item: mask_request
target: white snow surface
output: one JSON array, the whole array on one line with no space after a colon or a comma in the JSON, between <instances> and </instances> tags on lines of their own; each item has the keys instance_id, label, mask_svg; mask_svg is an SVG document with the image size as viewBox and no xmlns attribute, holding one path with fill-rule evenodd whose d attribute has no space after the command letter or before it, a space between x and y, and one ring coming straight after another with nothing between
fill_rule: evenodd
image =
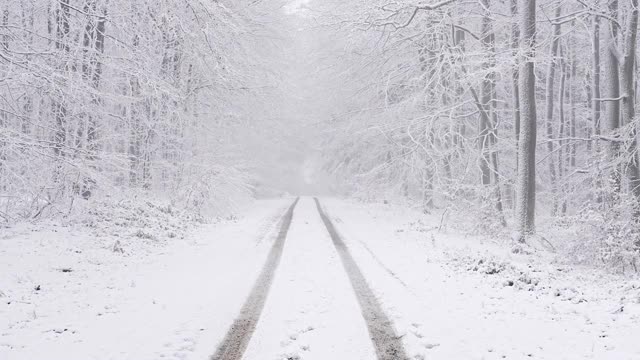
<instances>
[{"instance_id":1,"label":"white snow surface","mask_svg":"<svg viewBox=\"0 0 640 360\"><path fill-rule=\"evenodd\" d=\"M239 312L272 246L280 219L292 199L258 201L235 219L205 226L165 243L141 239L122 241L124 254L112 251L114 237L96 237L83 227L25 226L0 231L0 359L5 360L113 360L208 359ZM548 253L512 254L509 246L491 238L466 236L440 226L440 219L398 206L362 203L337 199L320 199L413 359L640 359L640 281L594 269L563 264ZM376 359L357 300L332 242L310 198L303 198L295 211L282 258L258 326L245 353L245 360L316 359Z\"/></svg>"},{"instance_id":2,"label":"white snow surface","mask_svg":"<svg viewBox=\"0 0 640 360\"><path fill-rule=\"evenodd\" d=\"M626 360L640 359L640 281L608 274L598 270L557 264L545 253L522 255L511 254L509 246L488 238L465 236L453 232L439 231L441 217L428 217L418 212L388 205L363 204L327 199L324 203L336 226L386 309L405 345L410 356L416 359L608 359Z\"/></svg>"},{"instance_id":3,"label":"white snow surface","mask_svg":"<svg viewBox=\"0 0 640 360\"><path fill-rule=\"evenodd\" d=\"M329 235L316 209L315 203L310 199L303 199L296 208L285 246L283 257L259 324L243 359L250 360L279 359L306 359L310 360L341 359L363 360L374 359L376 355L368 335L368 331L353 290Z\"/></svg>"},{"instance_id":4,"label":"white snow surface","mask_svg":"<svg viewBox=\"0 0 640 360\"><path fill-rule=\"evenodd\" d=\"M163 245L137 239L124 242L125 254L114 253L111 249L114 239L95 239L83 228L53 228L36 232L14 230L0 237L0 289L4 294L0 302L0 360L70 360L111 359L116 360L205 359L212 354L241 307L271 247L271 234L277 231L277 223L291 200L257 201L254 207L236 220L205 226L182 239ZM72 272L61 272L68 267Z\"/></svg>"}]
</instances>

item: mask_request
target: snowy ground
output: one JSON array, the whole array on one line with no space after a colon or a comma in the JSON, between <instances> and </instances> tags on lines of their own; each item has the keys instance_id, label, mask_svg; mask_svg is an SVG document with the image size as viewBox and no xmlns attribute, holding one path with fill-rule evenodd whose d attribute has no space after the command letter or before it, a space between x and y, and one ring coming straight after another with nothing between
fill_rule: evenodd
<instances>
[{"instance_id":1,"label":"snowy ground","mask_svg":"<svg viewBox=\"0 0 640 360\"><path fill-rule=\"evenodd\" d=\"M4 293L0 303L0 360L33 360L45 358L55 360L126 359L145 360L198 358L205 359L215 351L217 339L221 339L232 322L261 267L270 246L269 242L282 213L289 204L289 200L261 201L237 220L206 226L182 240L177 239L169 245L129 241L125 245L125 255L111 251L112 239L93 239L81 228L60 228L33 233L15 230L0 238L0 289ZM62 272L67 267L73 272Z\"/></svg>"},{"instance_id":2,"label":"snowy ground","mask_svg":"<svg viewBox=\"0 0 640 360\"><path fill-rule=\"evenodd\" d=\"M93 238L82 228L60 227L34 232L28 227L5 230L0 235L0 359L113 360L206 359L213 354L240 310L257 277L273 243L280 219L293 199L261 201L234 220L210 225L163 245L152 240L124 244L125 254L113 252L113 238ZM587 269L557 263L547 254L513 255L491 239L461 236L453 231L438 231L440 219L389 205L367 205L335 199L321 199L322 203L412 359L640 359L640 282ZM279 265L257 327L245 353L245 360L296 359L376 359L375 352L358 301L336 250L311 198L303 198L296 208Z\"/></svg>"},{"instance_id":3,"label":"snowy ground","mask_svg":"<svg viewBox=\"0 0 640 360\"><path fill-rule=\"evenodd\" d=\"M302 359L375 359L375 353L369 339L365 322L361 315L357 301L346 274L313 202L307 198L302 200L296 209L284 252L283 261L278 270L275 281L256 332L245 354L245 360L283 359L300 357Z\"/></svg>"},{"instance_id":4,"label":"snowy ground","mask_svg":"<svg viewBox=\"0 0 640 360\"><path fill-rule=\"evenodd\" d=\"M629 359L640 358L640 282L604 274L598 271L555 264L545 255L513 255L502 246L488 239L438 232L440 218L429 218L416 212L382 205L363 205L327 199L325 204L335 223L389 313L404 341L409 354L417 359Z\"/></svg>"}]
</instances>

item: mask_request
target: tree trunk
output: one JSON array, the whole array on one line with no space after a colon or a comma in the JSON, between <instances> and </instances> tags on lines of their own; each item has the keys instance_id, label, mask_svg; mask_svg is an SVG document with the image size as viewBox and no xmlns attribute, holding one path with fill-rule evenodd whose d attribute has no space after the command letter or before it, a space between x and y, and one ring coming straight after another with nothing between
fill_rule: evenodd
<instances>
[{"instance_id":1,"label":"tree trunk","mask_svg":"<svg viewBox=\"0 0 640 360\"><path fill-rule=\"evenodd\" d=\"M521 121L520 116L519 82L519 70L517 65L514 66L511 74L512 76L511 83L513 107L513 112L516 147L516 153L518 150L520 131L520 125ZM518 7L517 0L511 0L510 7L511 16L513 20L511 27L511 44L512 56L517 60L519 49L519 25L517 21L518 15ZM516 173L518 166L518 161L516 158Z\"/></svg>"},{"instance_id":2,"label":"tree trunk","mask_svg":"<svg viewBox=\"0 0 640 360\"><path fill-rule=\"evenodd\" d=\"M54 180L63 190L64 184L61 184L62 178L62 165L65 154L65 149L67 137L67 109L63 93L57 93L52 100L52 107L55 119L55 129L53 150L57 162L54 175ZM69 24L70 13L69 0L60 0L59 5L55 12L56 26L55 47L60 58L60 64L58 70L62 73L66 74L69 69L69 55L70 49L67 43L70 30L70 22Z\"/></svg>"},{"instance_id":3,"label":"tree trunk","mask_svg":"<svg viewBox=\"0 0 640 360\"><path fill-rule=\"evenodd\" d=\"M602 127L601 123L602 105L601 99L602 95L601 88L601 65L602 67L601 53L600 34L601 30L600 17L595 15L592 19L592 51L593 49L591 84L588 96L591 107L592 128L590 136L592 134L597 137L602 134ZM603 184L601 178L601 161L600 156L602 149L602 145L600 140L595 140L595 147L588 143L588 152L595 150L596 168L597 174L594 182L595 190L595 200L598 204L603 202L602 195ZM599 0L596 0L596 6L599 5ZM572 106L576 105L572 101Z\"/></svg>"},{"instance_id":4,"label":"tree trunk","mask_svg":"<svg viewBox=\"0 0 640 360\"><path fill-rule=\"evenodd\" d=\"M601 134L601 126L600 122L601 118L601 101L599 100L601 97L601 66L600 43L600 18L597 16L593 16L593 36L592 40L593 52L592 77L592 97L593 97L591 106L592 114L592 120L593 132L596 136Z\"/></svg>"},{"instance_id":5,"label":"tree trunk","mask_svg":"<svg viewBox=\"0 0 640 360\"><path fill-rule=\"evenodd\" d=\"M628 18L628 25L625 36L624 53L620 75L620 83L623 97L622 100L622 122L631 124L632 128L630 135L633 139L629 150L630 159L628 165L629 186L636 199L640 202L640 167L638 163L637 144L637 136L636 125L632 123L635 119L635 102L636 98L635 79L636 50L637 42L638 20L638 4L639 0L631 0Z\"/></svg>"},{"instance_id":6,"label":"tree trunk","mask_svg":"<svg viewBox=\"0 0 640 360\"><path fill-rule=\"evenodd\" d=\"M616 25L611 23L607 32L607 41L608 45L605 58L605 63L607 75L607 97L611 99L619 99L620 95L620 89L619 66L617 55L618 29ZM605 127L607 135L612 133L618 130L621 124L620 119L620 101L616 100L606 102L606 118ZM619 143L615 141L609 141L607 148L607 156L609 164L614 164L617 160L619 153ZM621 190L621 180L620 171L616 165L610 176L610 181L615 195ZM608 5L610 18L618 19L618 0L609 0Z\"/></svg>"},{"instance_id":7,"label":"tree trunk","mask_svg":"<svg viewBox=\"0 0 640 360\"><path fill-rule=\"evenodd\" d=\"M575 50L573 45L576 38L572 36L569 46L569 69L567 73L567 88L569 103L569 138L575 139L577 134L576 133L577 128L576 119L575 91L574 82L577 76L577 59L575 55ZM576 141L572 140L572 143L570 147L570 156L568 165L572 170L577 166L577 146Z\"/></svg>"},{"instance_id":8,"label":"tree trunk","mask_svg":"<svg viewBox=\"0 0 640 360\"><path fill-rule=\"evenodd\" d=\"M493 103L491 90L494 77L492 73L495 63L492 63L493 58L491 54L493 47L494 38L492 30L491 15L489 12L489 0L481 0L484 9L482 20L482 33L481 41L483 49L485 53L482 69L485 75L481 85L480 94L480 105L482 109L480 113L479 130L479 146L480 154L481 184L487 186L491 184L491 171L490 167L491 161L490 151L491 115L491 110Z\"/></svg>"},{"instance_id":9,"label":"tree trunk","mask_svg":"<svg viewBox=\"0 0 640 360\"><path fill-rule=\"evenodd\" d=\"M536 0L519 0L520 26L520 47L525 52L520 60L520 69L519 80L521 124L520 132L519 163L517 182L517 206L516 213L517 229L519 233L519 241L525 242L527 235L535 233L535 211L536 191L535 187L536 169L536 138L537 122L535 87L535 65L534 61L536 37Z\"/></svg>"},{"instance_id":10,"label":"tree trunk","mask_svg":"<svg viewBox=\"0 0 640 360\"><path fill-rule=\"evenodd\" d=\"M0 140L0 193L7 191L7 177L5 173L5 164L7 160L7 146L6 142ZM9 53L9 37L6 33L0 40L0 49L2 53ZM9 126L8 119L8 113L0 109L0 129L4 129ZM2 12L2 27L6 29L9 25L9 19L10 13L7 6ZM0 76L5 77L4 72L0 72Z\"/></svg>"},{"instance_id":11,"label":"tree trunk","mask_svg":"<svg viewBox=\"0 0 640 360\"><path fill-rule=\"evenodd\" d=\"M497 131L498 118L497 113L496 75L495 71L496 61L495 36L493 29L492 17L490 11L490 0L481 0L484 8L484 13L482 23L482 44L486 54L485 61L483 65L486 74L482 84L481 93L481 105L484 110L481 114L481 129L480 136L482 147L482 160L489 174L485 174L485 168L483 165L483 185L490 185L493 177L493 183L492 200L495 204L495 208L501 224L506 227L506 221L503 214L502 194L500 181L499 168L499 157L496 149L498 140ZM488 180L484 178L488 176Z\"/></svg>"},{"instance_id":12,"label":"tree trunk","mask_svg":"<svg viewBox=\"0 0 640 360\"><path fill-rule=\"evenodd\" d=\"M519 68L517 61L519 54L519 42L520 40L518 16L518 4L517 0L510 0L510 14L512 19L510 39L510 42L513 58L516 62L512 68L511 74L512 106L512 114L514 121L515 143L516 161L516 174L518 173L519 163L519 158L518 153L519 149L521 120L520 115L519 82ZM515 213L516 209L515 203L516 196L515 187L512 187L511 194L512 211Z\"/></svg>"},{"instance_id":13,"label":"tree trunk","mask_svg":"<svg viewBox=\"0 0 640 360\"><path fill-rule=\"evenodd\" d=\"M97 17L97 23L95 17L98 11L97 0L86 0L84 7L85 14L89 14L83 40L84 54L85 58L82 67L83 78L94 91L90 96L92 106L86 116L86 143L87 159L90 170L97 171L96 160L98 147L97 143L98 121L96 114L94 112L99 106L101 101L97 94L100 87L100 83L102 75L102 66L101 57L104 52L106 17L106 9L103 9L103 14ZM91 197L95 184L95 180L90 176L84 176L81 186L81 196L86 199ZM79 134L80 139L77 141L82 141L82 134ZM82 123L79 129L85 128Z\"/></svg>"},{"instance_id":14,"label":"tree trunk","mask_svg":"<svg viewBox=\"0 0 640 360\"><path fill-rule=\"evenodd\" d=\"M559 129L558 134L559 138L558 145L559 143L558 156L558 181L562 184L565 172L566 156L571 154L569 148L564 148L567 141L563 140L566 137L567 129L564 104L565 100L565 90L567 75L566 64L562 58L562 54L561 52L560 67L561 72L560 77L560 83L558 96L559 112L558 110L559 122ZM566 213L566 202L564 198L564 194L559 194L561 199L560 214L563 215Z\"/></svg>"},{"instance_id":15,"label":"tree trunk","mask_svg":"<svg viewBox=\"0 0 640 360\"><path fill-rule=\"evenodd\" d=\"M554 109L555 105L554 101L556 64L558 55L559 42L559 38L561 34L561 25L556 23L553 27L552 41L550 51L550 60L547 74L546 87L546 117L545 121L546 127L548 159L549 167L550 181L552 196L552 207L551 214L555 215L557 211L557 198L558 194L557 183L557 175L556 164L554 160L555 156L553 154L555 150L554 143ZM558 4L555 13L555 18L560 18L562 11L562 6Z\"/></svg>"},{"instance_id":16,"label":"tree trunk","mask_svg":"<svg viewBox=\"0 0 640 360\"><path fill-rule=\"evenodd\" d=\"M422 177L422 207L425 214L430 213L434 206L434 179L435 173L434 168L438 164L432 160L429 153L425 150ZM433 79L436 70L434 66L430 69L427 62L428 58L434 57L432 53L427 57L429 51L426 47L421 49L419 55L419 60L421 64L421 71L424 73L430 72L428 79ZM434 133L433 124L425 124L424 137L424 149L432 149L434 142Z\"/></svg>"},{"instance_id":17,"label":"tree trunk","mask_svg":"<svg viewBox=\"0 0 640 360\"><path fill-rule=\"evenodd\" d=\"M132 75L129 81L130 93L132 100L129 111L129 124L130 128L129 135L129 148L128 152L129 160L129 183L132 188L137 188L139 185L138 175L140 166L141 154L141 145L142 133L140 104L141 100L140 84L136 75ZM134 53L137 53L140 39L138 35L134 35L133 40L133 45Z\"/></svg>"}]
</instances>

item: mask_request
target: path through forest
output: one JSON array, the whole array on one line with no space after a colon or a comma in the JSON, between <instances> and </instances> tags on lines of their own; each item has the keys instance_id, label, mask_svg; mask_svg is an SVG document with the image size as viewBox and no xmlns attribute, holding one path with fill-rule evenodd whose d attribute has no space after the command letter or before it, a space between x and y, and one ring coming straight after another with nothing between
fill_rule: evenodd
<instances>
[{"instance_id":1,"label":"path through forest","mask_svg":"<svg viewBox=\"0 0 640 360\"><path fill-rule=\"evenodd\" d=\"M130 248L126 255L96 250L93 243L67 229L37 235L18 232L5 239L0 254L0 283L12 292L4 295L0 307L0 359L22 360L41 358L73 360L240 359L250 360L289 359L526 359L638 359L640 351L636 336L640 323L640 284L624 278L556 263L545 254L512 254L490 239L464 236L440 224L441 218L386 204L366 204L335 199L304 198L261 201L238 218L205 227L181 242L147 250L147 256L139 256ZM71 272L58 271L65 262L76 264Z\"/></svg>"}]
</instances>

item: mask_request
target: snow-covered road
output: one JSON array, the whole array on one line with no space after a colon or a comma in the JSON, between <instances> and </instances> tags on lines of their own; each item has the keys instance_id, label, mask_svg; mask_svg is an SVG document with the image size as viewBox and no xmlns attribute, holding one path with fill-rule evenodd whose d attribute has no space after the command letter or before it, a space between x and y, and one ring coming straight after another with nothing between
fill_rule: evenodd
<instances>
[{"instance_id":1,"label":"snow-covered road","mask_svg":"<svg viewBox=\"0 0 640 360\"><path fill-rule=\"evenodd\" d=\"M375 359L375 352L369 339L365 322L360 312L357 300L336 251L315 207L312 199L302 199L296 209L284 252L284 256L258 328L243 358L250 360L279 359Z\"/></svg>"},{"instance_id":2,"label":"snow-covered road","mask_svg":"<svg viewBox=\"0 0 640 360\"><path fill-rule=\"evenodd\" d=\"M399 347L395 358L428 359L640 359L640 281L556 263L545 254L515 255L490 239L460 236L453 231L438 230L439 218L430 218L416 212L387 205L372 205L334 199L321 199L322 207L339 240L331 236L312 198L302 198L293 211L290 227L282 221L293 199L260 201L236 220L206 226L181 241L161 246L130 244L125 256L110 251L111 240L94 240L80 229L60 228L32 232L25 228L0 236L0 360L107 360L210 359L229 336L259 283L264 285L264 303L249 310L259 316L249 329L242 360L332 359L395 359L382 354L379 331L396 334L386 341ZM281 258L272 264L268 282L261 281L285 226Z\"/></svg>"}]
</instances>

